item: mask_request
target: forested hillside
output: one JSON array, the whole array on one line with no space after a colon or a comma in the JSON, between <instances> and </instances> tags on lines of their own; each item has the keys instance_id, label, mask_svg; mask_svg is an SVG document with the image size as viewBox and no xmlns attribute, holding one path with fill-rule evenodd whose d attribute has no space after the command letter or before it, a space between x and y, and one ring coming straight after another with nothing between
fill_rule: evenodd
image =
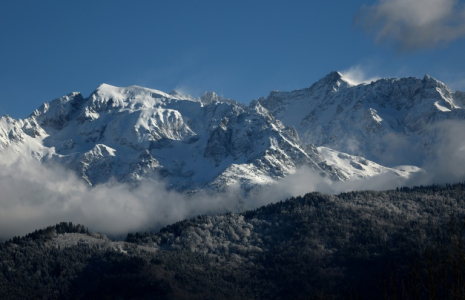
<instances>
[{"instance_id":1,"label":"forested hillside","mask_svg":"<svg viewBox=\"0 0 465 300\"><path fill-rule=\"evenodd\" d=\"M345 193L334 196L312 193L242 213L213 216L202 216L170 225L157 232L129 233L125 242L113 242L101 234L90 233L84 226L62 223L0 244L0 299L167 299L421 299L464 299L465 285L465 259L463 222L465 215L465 183L449 185L418 187L381 192L365 191Z\"/></svg>"}]
</instances>

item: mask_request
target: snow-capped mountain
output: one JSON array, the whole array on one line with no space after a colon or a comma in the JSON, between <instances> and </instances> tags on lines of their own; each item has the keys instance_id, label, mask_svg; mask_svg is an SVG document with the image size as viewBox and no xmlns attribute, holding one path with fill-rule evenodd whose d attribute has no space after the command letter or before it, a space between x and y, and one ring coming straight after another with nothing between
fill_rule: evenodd
<instances>
[{"instance_id":1,"label":"snow-capped mountain","mask_svg":"<svg viewBox=\"0 0 465 300\"><path fill-rule=\"evenodd\" d=\"M303 145L294 129L286 126L276 119L256 101L247 106L228 99L222 98L211 92L197 100L189 96L183 96L174 92L168 94L155 90L135 86L120 88L103 84L86 99L79 93L73 93L44 104L24 120L15 120L7 116L0 118L0 148L10 149L24 156L31 156L45 162L56 162L71 168L91 185L107 182L112 178L126 182L136 182L143 178L165 179L173 189L186 190L202 188L222 188L235 184L247 189L256 185L269 184L294 172L297 168L305 165L333 180L348 179L334 167L330 167L325 163L315 147Z\"/></svg>"},{"instance_id":2,"label":"snow-capped mountain","mask_svg":"<svg viewBox=\"0 0 465 300\"><path fill-rule=\"evenodd\" d=\"M366 84L353 85L338 72L332 72L308 88L290 92L272 91L268 97L259 99L260 104L266 108L275 118L296 129L303 143L327 147L350 154L362 156L378 163L393 166L401 164L421 164L422 160L431 155L431 151L438 139L437 125L443 120L465 120L465 93L461 92L452 93L446 85L427 75L422 79L412 77L397 79L382 79Z\"/></svg>"},{"instance_id":3,"label":"snow-capped mountain","mask_svg":"<svg viewBox=\"0 0 465 300\"><path fill-rule=\"evenodd\" d=\"M7 116L0 117L0 150L11 150L25 157L32 157L46 163L51 162L63 165L73 170L91 185L103 183L113 179L122 182L134 183L144 179L165 180L171 188L182 191L206 188L219 189L234 185L247 189L259 185L269 185L305 166L331 180L344 180L369 177L384 173L407 177L420 169L411 166L395 167L399 165L414 165L419 163L407 155L397 155L393 148L397 143L403 152L408 144L408 151L417 151L416 158L426 157L438 137L434 125L444 120L464 120L465 93L453 93L442 83L428 76L423 78L381 79L370 84L353 85L338 72L332 72L309 88L291 92L271 92L269 96L252 102L248 106L210 92L197 99L174 91L168 94L161 91L134 86L122 88L102 84L87 98L76 92L44 104L23 120L15 120Z\"/></svg>"}]
</instances>

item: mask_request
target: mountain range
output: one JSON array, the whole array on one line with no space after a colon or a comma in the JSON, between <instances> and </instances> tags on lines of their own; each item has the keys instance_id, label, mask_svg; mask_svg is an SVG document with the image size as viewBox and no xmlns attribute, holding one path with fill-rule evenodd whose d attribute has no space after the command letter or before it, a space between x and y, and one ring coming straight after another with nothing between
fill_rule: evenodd
<instances>
[{"instance_id":1,"label":"mountain range","mask_svg":"<svg viewBox=\"0 0 465 300\"><path fill-rule=\"evenodd\" d=\"M268 97L254 100L248 105L208 92L199 98L134 86L121 88L103 84L86 98L76 92L43 104L26 119L0 118L0 179L2 194L0 201L0 248L0 299L44 298L49 299L346 299L452 299L464 294L464 250L465 183L449 184L464 179L464 119L465 92L453 92L444 84L431 77L379 79L370 83L355 84L341 73L332 72L308 88L290 92L272 91ZM430 182L442 181L450 183L413 186L432 175ZM127 239L116 241L123 233Z\"/></svg>"},{"instance_id":2,"label":"mountain range","mask_svg":"<svg viewBox=\"0 0 465 300\"><path fill-rule=\"evenodd\" d=\"M13 152L25 158L34 158L46 164L55 163L70 169L92 186L113 180L135 184L143 180L164 180L170 188L178 191L221 190L237 186L247 190L259 186L270 185L304 167L316 172L329 181L343 181L389 173L406 178L419 171L422 163L435 155L434 146L441 138L437 125L445 121L465 120L465 92L453 92L443 83L427 75L423 78L380 79L370 83L354 85L338 72L332 72L308 88L290 92L272 91L268 97L254 100L248 105L208 92L199 98L172 92L168 94L157 90L134 86L121 88L102 84L86 99L78 91L43 104L27 118L16 120L8 116L0 117L0 150L3 154ZM0 159L9 159L4 154Z\"/></svg>"},{"instance_id":3,"label":"mountain range","mask_svg":"<svg viewBox=\"0 0 465 300\"><path fill-rule=\"evenodd\" d=\"M353 85L338 72L332 72L308 88L290 92L272 91L268 97L258 100L275 118L296 129L303 143L327 147L354 155L359 155L379 163L394 166L402 164L419 164L433 154L431 150L438 139L436 130L438 124L446 120L465 120L465 93L458 91L454 93L443 83L427 75L422 79L412 77L379 79L368 84ZM407 148L409 152L415 152L415 157L405 154Z\"/></svg>"}]
</instances>

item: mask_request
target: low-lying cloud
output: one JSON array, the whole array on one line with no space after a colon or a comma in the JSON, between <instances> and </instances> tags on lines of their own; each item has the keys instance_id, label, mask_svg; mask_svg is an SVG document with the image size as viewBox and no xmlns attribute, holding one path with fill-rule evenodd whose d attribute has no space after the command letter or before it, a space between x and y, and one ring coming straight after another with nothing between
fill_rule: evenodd
<instances>
[{"instance_id":1,"label":"low-lying cloud","mask_svg":"<svg viewBox=\"0 0 465 300\"><path fill-rule=\"evenodd\" d=\"M463 1L453 0L380 0L375 5L361 7L354 20L355 25L370 33L374 33L376 42L379 43L389 43L393 42L397 47L399 51L413 51L425 48L430 48L443 45L465 36L465 10Z\"/></svg>"},{"instance_id":2,"label":"low-lying cloud","mask_svg":"<svg viewBox=\"0 0 465 300\"><path fill-rule=\"evenodd\" d=\"M427 175L427 183L447 183L465 180L465 121L453 121L449 120L442 122L430 129L436 131L439 139L436 143L432 145L432 159L425 161L423 167Z\"/></svg>"},{"instance_id":3,"label":"low-lying cloud","mask_svg":"<svg viewBox=\"0 0 465 300\"><path fill-rule=\"evenodd\" d=\"M135 187L122 183L114 182L90 187L72 172L57 165L44 165L35 160L21 158L14 154L6 152L0 153L0 238L9 238L15 235L23 235L36 229L45 227L63 221L83 224L92 230L112 235L124 235L128 232L154 230L177 221L203 214L214 214L237 211L241 209L253 209L257 207L314 191L332 194L355 190L386 190L402 186L465 181L465 121L446 121L428 129L436 132L440 138L431 148L431 154L420 166L425 172L420 172L408 179L403 178L393 173L386 173L367 179L360 179L341 182L332 182L327 178L321 177L317 172L305 167L279 181L275 185L255 189L246 195L234 187L222 194L212 194L204 192L189 196L175 191L168 190L163 182L146 181ZM409 145L404 151L412 149Z\"/></svg>"},{"instance_id":4,"label":"low-lying cloud","mask_svg":"<svg viewBox=\"0 0 465 300\"><path fill-rule=\"evenodd\" d=\"M122 236L129 232L151 230L188 218L204 214L216 214L256 208L274 202L313 191L332 193L353 189L373 188L376 186L380 189L395 187L397 183L386 185L386 178L373 179L374 184L364 181L356 181L336 184L305 167L280 181L276 185L259 188L246 195L234 186L227 191L217 194L202 192L190 195L168 190L163 182L143 181L136 187L115 181L91 187L71 171L57 165L44 165L34 159L25 159L15 154L3 152L0 163L0 239L9 238L16 235L23 235L38 229L63 221L83 224L92 230L115 236Z\"/></svg>"},{"instance_id":5,"label":"low-lying cloud","mask_svg":"<svg viewBox=\"0 0 465 300\"><path fill-rule=\"evenodd\" d=\"M403 136L386 135L385 140L386 146L385 163L391 163L395 161L399 164L405 164L409 162L423 169L406 179L393 173L385 173L366 179L356 179L340 182L333 182L320 176L314 171L303 167L295 173L277 182L274 186L261 189L255 196L254 205L262 205L293 196L302 195L311 191L317 191L329 194L335 194L343 192L359 190L386 190L404 186L413 186L461 182L465 181L465 121L459 120L446 120L430 126L426 130L432 135L437 136L433 144L431 140L429 154L421 155L421 148L425 141L418 139L408 139Z\"/></svg>"},{"instance_id":6,"label":"low-lying cloud","mask_svg":"<svg viewBox=\"0 0 465 300\"><path fill-rule=\"evenodd\" d=\"M11 153L2 153L0 169L0 232L0 238L4 238L24 234L63 221L69 221L86 225L91 229L113 235L120 235L131 231L153 229L190 217L207 213L222 213L235 210L237 205L237 196L233 194L217 196L202 194L192 197L166 189L165 183L150 181L143 182L136 188L124 183L112 182L96 186L92 188L70 171L56 165L42 165L37 160L21 158Z\"/></svg>"}]
</instances>

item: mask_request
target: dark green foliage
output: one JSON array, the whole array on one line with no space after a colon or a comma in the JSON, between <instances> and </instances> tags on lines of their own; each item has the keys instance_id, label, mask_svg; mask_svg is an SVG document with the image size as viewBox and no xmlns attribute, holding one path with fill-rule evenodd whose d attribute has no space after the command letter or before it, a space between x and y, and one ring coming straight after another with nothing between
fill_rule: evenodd
<instances>
[{"instance_id":1,"label":"dark green foliage","mask_svg":"<svg viewBox=\"0 0 465 300\"><path fill-rule=\"evenodd\" d=\"M86 267L73 282L70 293L74 299L165 299L172 291L170 284L163 279L157 278L154 274L150 272L150 265L144 258L137 256L128 256L111 251L95 253L88 261Z\"/></svg>"},{"instance_id":2,"label":"dark green foliage","mask_svg":"<svg viewBox=\"0 0 465 300\"><path fill-rule=\"evenodd\" d=\"M135 241L136 235L138 244L154 245L166 250L189 249L202 253L206 252L220 259L231 260L232 255L237 255L243 260L242 264L232 265L243 270L243 266L253 262L254 268L247 271L248 276L260 279L260 296L266 298L282 297L301 298L311 295L324 299L358 295L370 298L381 296L378 292L383 289L381 270L388 270L393 263L406 268L413 259L417 259L420 252L429 246L438 229L443 227L452 213L461 218L465 217L465 189L463 184L439 186L404 188L394 191L378 192L370 191L352 192L331 196L315 193L293 198L243 213L212 217L204 216L176 223L163 229L158 233L129 234L127 241ZM240 233L245 228L253 228L245 243ZM260 252L252 251L251 246L260 248ZM210 248L204 245L212 239Z\"/></svg>"},{"instance_id":3,"label":"dark green foliage","mask_svg":"<svg viewBox=\"0 0 465 300\"><path fill-rule=\"evenodd\" d=\"M385 299L465 299L465 222L452 215L448 224L438 229L436 236L420 251L411 256L411 260L403 266L401 265L391 265L383 270L383 295Z\"/></svg>"},{"instance_id":4,"label":"dark green foliage","mask_svg":"<svg viewBox=\"0 0 465 300\"><path fill-rule=\"evenodd\" d=\"M82 226L62 223L37 231L21 238L16 237L0 245L0 299L235 299L465 299L465 244L463 222L465 215L465 184L404 188L383 192L365 191L344 193L334 196L312 193L265 206L239 214L229 214L217 216L201 216L169 225L158 232L128 233L125 243L113 243L98 236L89 235L87 239L101 241L96 243L68 245L62 248L52 241L63 234L77 234L83 238L89 231Z\"/></svg>"},{"instance_id":5,"label":"dark green foliage","mask_svg":"<svg viewBox=\"0 0 465 300\"><path fill-rule=\"evenodd\" d=\"M1 266L0 287L0 299L62 299L64 295L67 295L71 282L87 264L87 260L92 256L92 251L89 247L78 246L61 250L55 249L46 249L42 244L31 241L23 241L20 246L13 244L2 247L1 251L2 262Z\"/></svg>"},{"instance_id":6,"label":"dark green foliage","mask_svg":"<svg viewBox=\"0 0 465 300\"><path fill-rule=\"evenodd\" d=\"M27 241L32 240L39 240L43 241L51 239L54 236L58 234L69 233L81 233L89 235L90 233L88 229L84 226L79 224L73 226L72 222L62 222L52 226L50 226L43 229L36 230L33 232L28 234L23 237L14 237L5 243L20 244Z\"/></svg>"}]
</instances>

